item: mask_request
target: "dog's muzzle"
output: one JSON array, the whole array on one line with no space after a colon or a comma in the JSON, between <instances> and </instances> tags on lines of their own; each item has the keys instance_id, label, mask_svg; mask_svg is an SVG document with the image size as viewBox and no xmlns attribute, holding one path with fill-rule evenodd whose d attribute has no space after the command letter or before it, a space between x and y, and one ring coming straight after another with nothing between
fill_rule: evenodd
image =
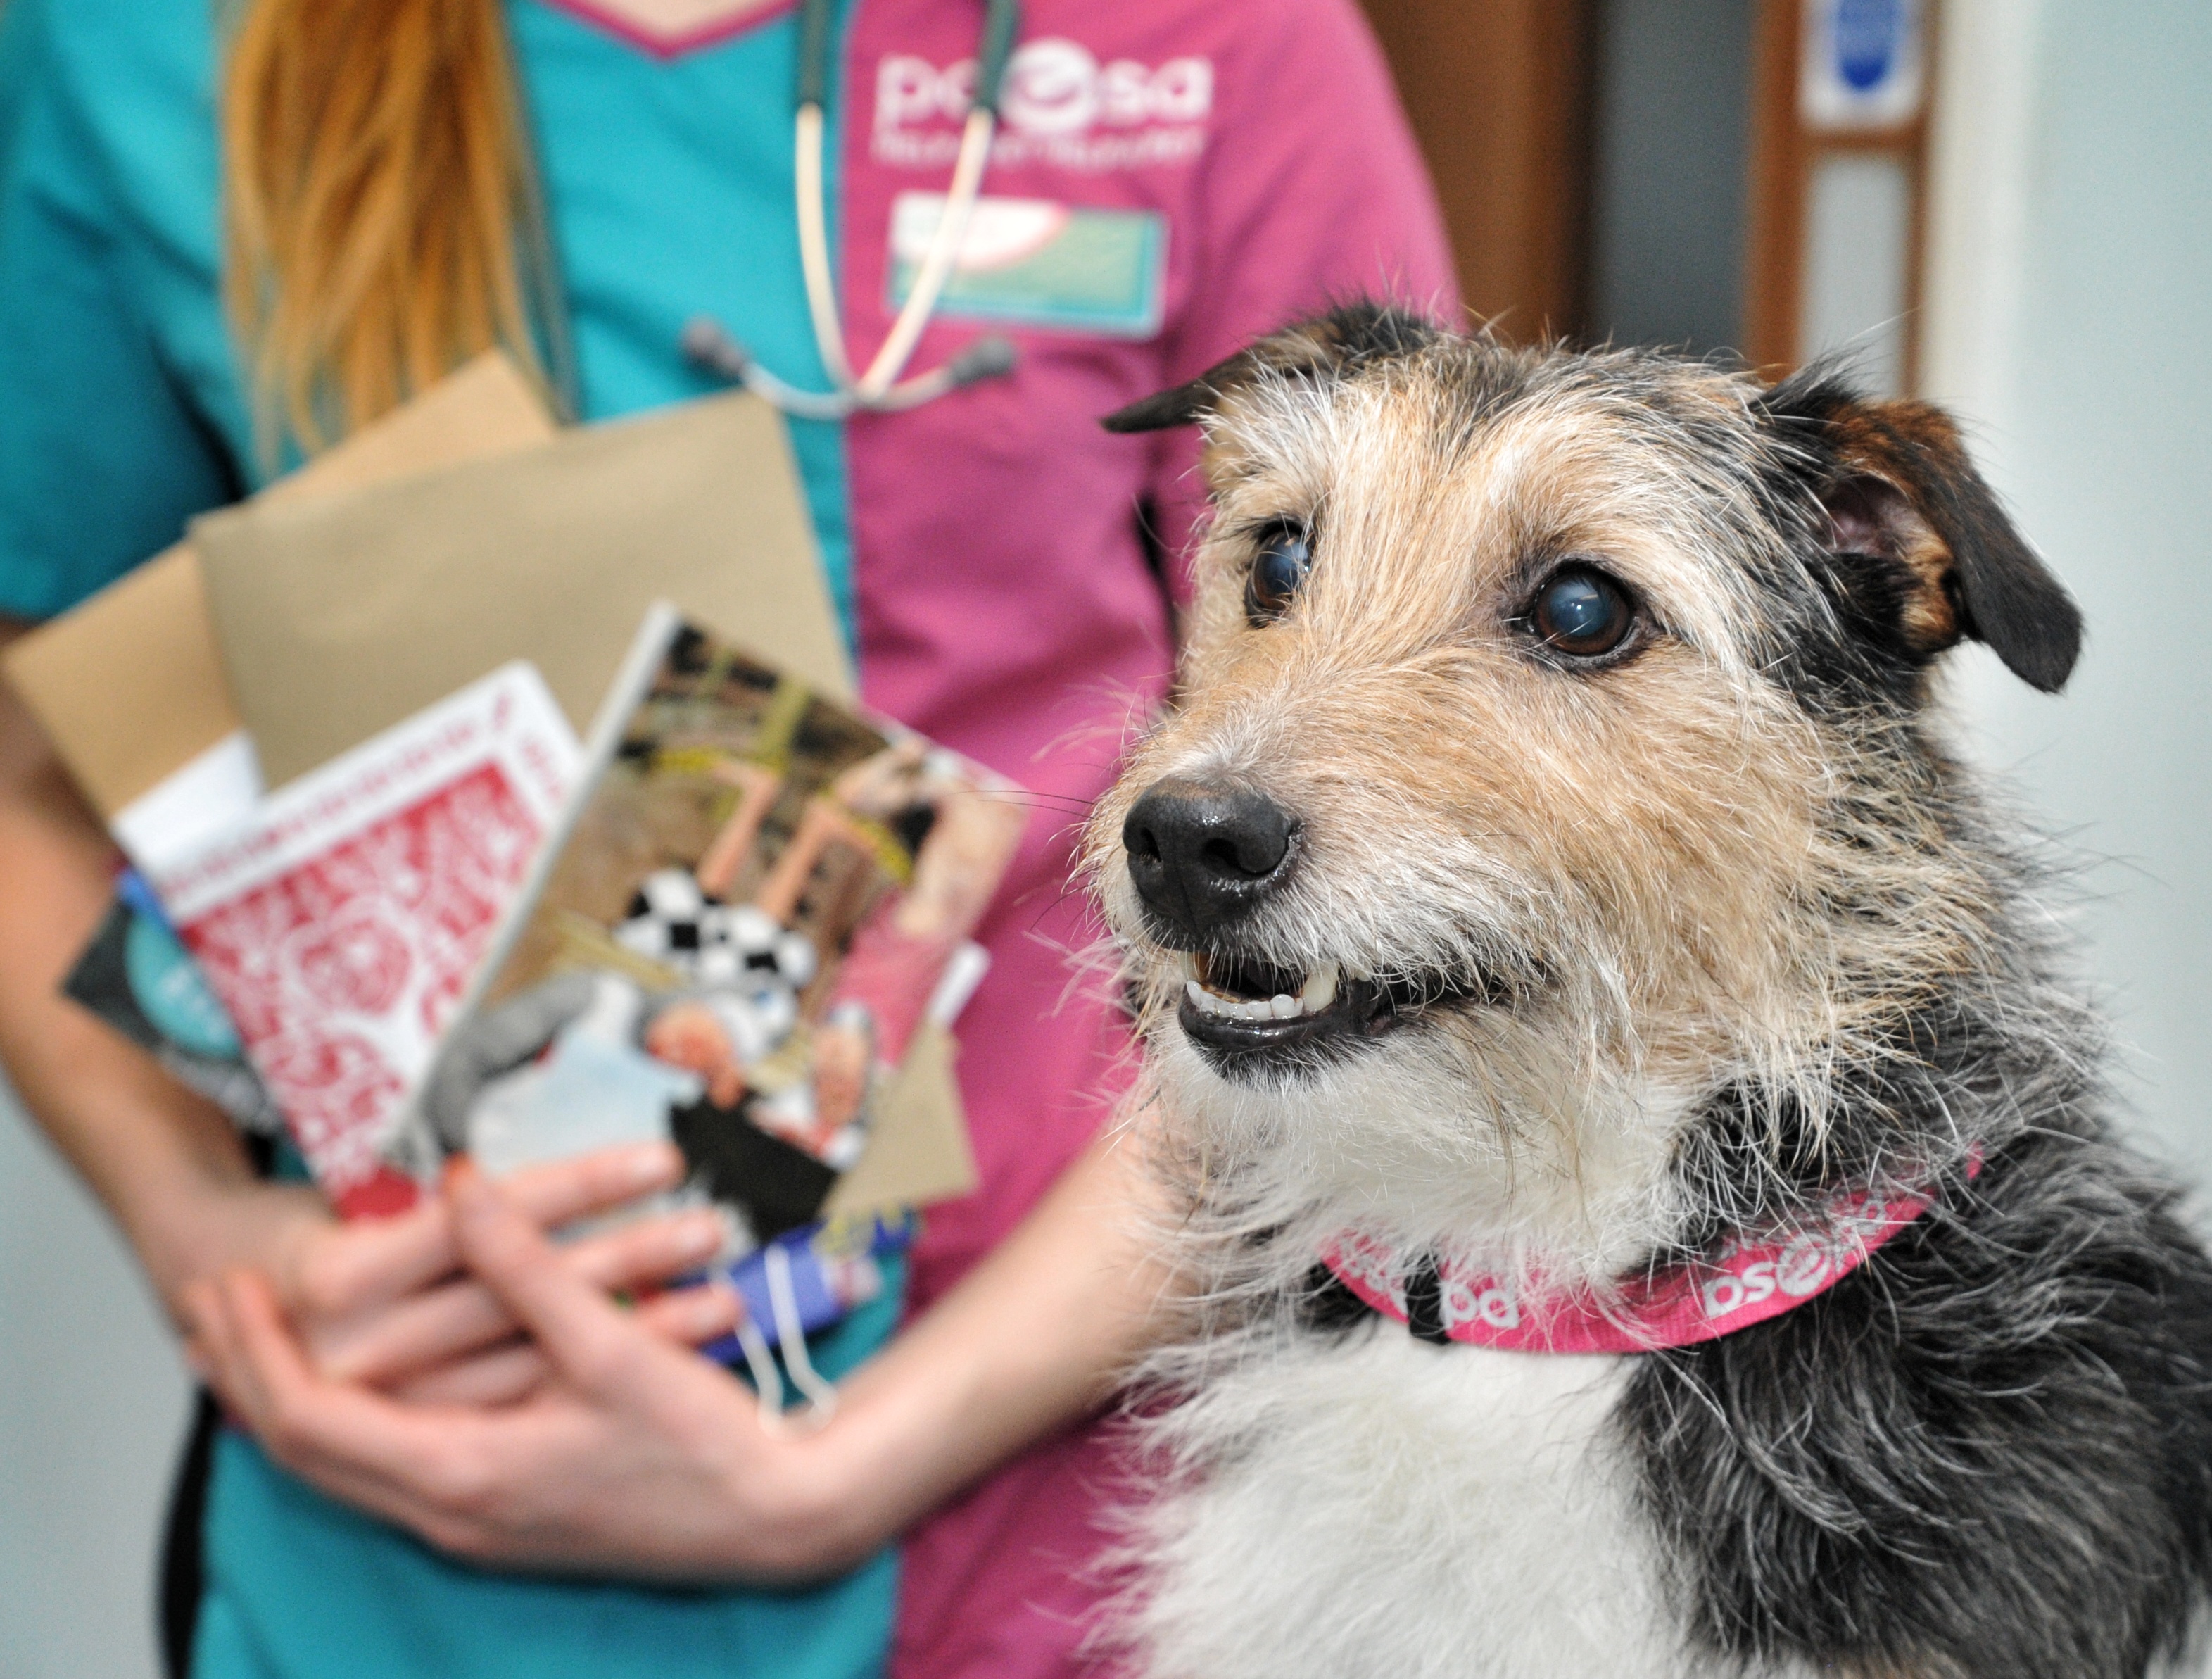
<instances>
[{"instance_id":1,"label":"dog's muzzle","mask_svg":"<svg viewBox=\"0 0 2212 1679\"><path fill-rule=\"evenodd\" d=\"M1131 879L1164 944L1188 951L1217 945L1284 882L1289 872L1297 822L1266 794L1247 787L1169 777L1154 783L1133 805L1124 824L1123 838Z\"/></svg>"},{"instance_id":2,"label":"dog's muzzle","mask_svg":"<svg viewBox=\"0 0 2212 1679\"><path fill-rule=\"evenodd\" d=\"M1266 955L1255 913L1291 879L1304 851L1298 818L1247 783L1169 777L1156 782L1134 802L1123 824L1126 864L1152 940L1178 955L1182 992L1175 1015L1183 1034L1224 1077L1257 1077L1319 1069L1328 1060L1389 1033L1406 1020L1444 1007L1504 1004L1511 989L1489 973L1410 971L1379 975L1355 971L1323 951L1304 953L1293 968Z\"/></svg>"}]
</instances>

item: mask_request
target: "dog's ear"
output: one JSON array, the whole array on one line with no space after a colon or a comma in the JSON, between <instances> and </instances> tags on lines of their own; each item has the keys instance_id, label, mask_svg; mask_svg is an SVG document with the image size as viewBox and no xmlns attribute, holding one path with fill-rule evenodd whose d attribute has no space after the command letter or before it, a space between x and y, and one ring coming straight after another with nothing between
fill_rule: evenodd
<instances>
[{"instance_id":1,"label":"dog's ear","mask_svg":"<svg viewBox=\"0 0 2212 1679\"><path fill-rule=\"evenodd\" d=\"M2081 615L2063 586L2033 551L1967 456L1956 425L1942 410L1923 401L1862 399L1834 371L1815 367L1768 392L1761 403L1772 423L1796 437L1821 466L1820 500L1828 515L1832 551L1875 554L1899 564L1910 581L1899 630L1913 652L1929 657L1965 637L1983 641L2021 678L2045 693L2062 689L2077 660L2082 633Z\"/></svg>"},{"instance_id":2,"label":"dog's ear","mask_svg":"<svg viewBox=\"0 0 2212 1679\"><path fill-rule=\"evenodd\" d=\"M1411 314L1371 302L1343 305L1322 316L1282 329L1218 363L1187 383L1135 402L1106 417L1100 423L1110 433L1139 433L1194 423L1216 411L1229 393L1268 374L1292 379L1322 380L1340 375L1368 360L1410 353L1436 337L1436 330Z\"/></svg>"}]
</instances>

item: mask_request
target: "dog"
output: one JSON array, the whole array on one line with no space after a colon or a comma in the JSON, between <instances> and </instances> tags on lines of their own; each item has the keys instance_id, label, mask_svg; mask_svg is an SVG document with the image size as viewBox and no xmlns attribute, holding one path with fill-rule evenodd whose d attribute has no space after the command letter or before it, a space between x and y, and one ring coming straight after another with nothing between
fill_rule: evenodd
<instances>
[{"instance_id":1,"label":"dog","mask_svg":"<svg viewBox=\"0 0 2212 1679\"><path fill-rule=\"evenodd\" d=\"M1516 349L1364 304L1294 327L1105 423L1116 433L1198 424L1210 497L1176 693L1087 826L1085 859L1123 962L1159 1119L1151 1146L1176 1201L1165 1238L1197 1301L1198 1326L1158 1368L1176 1393L1146 1425L1161 1481L1133 1517L1135 1582L1121 1633L1149 1679L1844 1674L1867 1679L2122 1679L2185 1658L2212 1571L2212 1267L2160 1177L2112 1135L2097 1019L2069 978L2047 865L1946 745L1935 705L1942 655L1975 640L2036 689L2056 692L2076 661L2081 618L1930 405L1866 398L1827 366L1776 383L1652 350Z\"/></svg>"}]
</instances>

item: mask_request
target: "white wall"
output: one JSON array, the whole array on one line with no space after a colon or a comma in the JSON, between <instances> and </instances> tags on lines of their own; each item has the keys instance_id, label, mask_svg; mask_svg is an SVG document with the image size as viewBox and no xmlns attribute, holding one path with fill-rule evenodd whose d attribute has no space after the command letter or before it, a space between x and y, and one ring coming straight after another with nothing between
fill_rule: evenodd
<instances>
[{"instance_id":1,"label":"white wall","mask_svg":"<svg viewBox=\"0 0 2212 1679\"><path fill-rule=\"evenodd\" d=\"M2065 695L2047 700L2012 680L1984 649L1964 654L1957 689L1978 751L2011 771L2034 808L2090 858L2082 922L2096 978L2106 989L2124 1048L2122 1080L2152 1141L2203 1182L2212 1177L2212 10L2190 0L1946 0L1936 121L1924 386L1968 419L1986 471L2084 607L2087 652Z\"/></svg>"},{"instance_id":2,"label":"white wall","mask_svg":"<svg viewBox=\"0 0 2212 1679\"><path fill-rule=\"evenodd\" d=\"M90 1197L29 1125L0 1084L0 1679L150 1679L156 1670L153 1583L157 1530L187 1409L187 1387L168 1336L124 1247Z\"/></svg>"}]
</instances>

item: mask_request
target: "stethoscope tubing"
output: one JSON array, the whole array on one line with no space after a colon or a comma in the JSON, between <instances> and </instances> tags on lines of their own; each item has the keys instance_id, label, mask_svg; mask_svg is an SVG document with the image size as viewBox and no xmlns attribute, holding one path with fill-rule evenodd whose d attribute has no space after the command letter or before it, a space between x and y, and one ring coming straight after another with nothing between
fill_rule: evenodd
<instances>
[{"instance_id":1,"label":"stethoscope tubing","mask_svg":"<svg viewBox=\"0 0 2212 1679\"><path fill-rule=\"evenodd\" d=\"M999 98L1019 23L1018 0L988 0L975 91L965 121L942 212L893 325L866 369L855 374L844 335L830 255L823 164L834 0L805 0L800 20L800 70L794 119L794 198L803 278L817 350L833 389L807 392L775 375L709 318L695 317L684 332L684 349L696 362L744 386L793 417L837 421L857 412L895 412L921 405L964 385L1012 371L1016 354L1009 340L994 337L981 340L933 372L902 380L953 271L981 192L997 126Z\"/></svg>"},{"instance_id":2,"label":"stethoscope tubing","mask_svg":"<svg viewBox=\"0 0 2212 1679\"><path fill-rule=\"evenodd\" d=\"M825 119L820 106L800 106L795 120L796 204L803 275L818 351L835 389L829 392L803 392L749 362L746 383L781 407L805 396L812 417L839 417L854 411L893 411L919 405L951 388L933 374L899 382L951 276L977 200L996 125L996 113L978 104L968 115L944 209L901 310L866 370L855 376L843 336L830 255L822 165Z\"/></svg>"},{"instance_id":3,"label":"stethoscope tubing","mask_svg":"<svg viewBox=\"0 0 2212 1679\"><path fill-rule=\"evenodd\" d=\"M844 337L830 252L823 166L836 0L803 0L794 127L794 194L802 270L813 335L832 390L811 392L776 376L709 315L688 321L680 339L688 360L733 383L739 383L794 418L836 421L860 412L892 413L916 407L968 385L1011 373L1018 356L1012 341L996 333L980 338L929 374L901 379L937 308L977 204L997 125L1000 96L1021 21L1018 0L987 0L976 83L940 217L893 326L866 369L855 376ZM557 416L566 424L581 417L580 387L567 296L550 233L540 146L526 94L518 99L526 157L518 202L518 244L524 287L538 331Z\"/></svg>"}]
</instances>

